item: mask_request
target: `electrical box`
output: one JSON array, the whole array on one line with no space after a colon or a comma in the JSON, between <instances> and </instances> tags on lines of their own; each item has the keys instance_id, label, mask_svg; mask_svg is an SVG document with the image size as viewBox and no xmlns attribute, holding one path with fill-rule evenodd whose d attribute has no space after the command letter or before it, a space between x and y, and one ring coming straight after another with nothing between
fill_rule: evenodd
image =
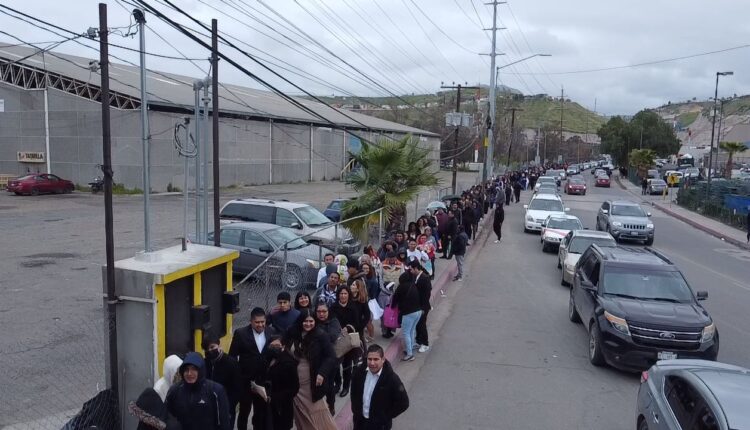
<instances>
[{"instance_id":1,"label":"electrical box","mask_svg":"<svg viewBox=\"0 0 750 430\"><path fill-rule=\"evenodd\" d=\"M129 402L135 400L145 388L152 387L161 374L163 360L173 353L183 358L188 351L202 352L201 345L204 334L210 334L219 338L224 349L228 350L232 332L233 314L239 311L239 293L232 290L232 262L239 257L238 251L211 246L192 244L184 251L178 246L139 255L115 262L116 312L117 349L121 416L124 428L135 428L138 422L124 410ZM106 268L103 268L104 291L106 292ZM109 345L106 337L105 348Z\"/></svg>"}]
</instances>

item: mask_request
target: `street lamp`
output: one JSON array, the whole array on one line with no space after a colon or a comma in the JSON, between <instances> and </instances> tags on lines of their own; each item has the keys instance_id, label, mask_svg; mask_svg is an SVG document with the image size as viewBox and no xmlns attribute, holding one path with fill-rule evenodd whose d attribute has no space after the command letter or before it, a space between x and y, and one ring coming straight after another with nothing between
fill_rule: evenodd
<instances>
[{"instance_id":1,"label":"street lamp","mask_svg":"<svg viewBox=\"0 0 750 430\"><path fill-rule=\"evenodd\" d=\"M499 72L499 70L513 65L527 60L536 57L549 57L552 55L550 54L533 54L533 55L526 57L510 63L501 66L497 66L496 69L496 83L497 81L497 76Z\"/></svg>"},{"instance_id":2,"label":"street lamp","mask_svg":"<svg viewBox=\"0 0 750 430\"><path fill-rule=\"evenodd\" d=\"M734 72L730 71L725 72L716 72L715 94L714 99L714 104L712 124L712 129L710 146L709 157L709 163L707 176L706 199L708 201L710 194L711 181L712 177L713 155L715 128L716 118L717 112L718 90L719 76L732 76Z\"/></svg>"}]
</instances>

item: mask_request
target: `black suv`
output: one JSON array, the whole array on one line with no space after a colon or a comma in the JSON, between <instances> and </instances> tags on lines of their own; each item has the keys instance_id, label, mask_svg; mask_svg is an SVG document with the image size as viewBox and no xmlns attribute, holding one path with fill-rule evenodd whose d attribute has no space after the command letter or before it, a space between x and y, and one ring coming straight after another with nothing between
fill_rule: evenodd
<instances>
[{"instance_id":1,"label":"black suv","mask_svg":"<svg viewBox=\"0 0 750 430\"><path fill-rule=\"evenodd\" d=\"M589 359L596 367L606 364L625 370L646 370L658 360L681 358L695 358L716 360L719 348L719 335L713 320L698 301L709 297L706 291L694 293L677 267L665 256L652 248L600 247L592 244L583 254L576 265L569 301L569 319L575 323L583 323L589 331Z\"/></svg>"}]
</instances>

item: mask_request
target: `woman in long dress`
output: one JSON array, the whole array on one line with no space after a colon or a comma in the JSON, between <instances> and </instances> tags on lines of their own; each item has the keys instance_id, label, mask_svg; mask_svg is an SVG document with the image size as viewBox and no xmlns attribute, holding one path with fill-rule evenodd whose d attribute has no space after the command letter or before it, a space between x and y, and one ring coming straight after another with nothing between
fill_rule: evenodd
<instances>
[{"instance_id":1,"label":"woman in long dress","mask_svg":"<svg viewBox=\"0 0 750 430\"><path fill-rule=\"evenodd\" d=\"M333 372L337 364L335 353L329 338L317 327L313 311L309 309L303 309L295 323L287 333L284 343L288 349L298 361L297 370L299 382L299 390L294 400L294 421L297 430L337 430L324 398L332 381Z\"/></svg>"}]
</instances>

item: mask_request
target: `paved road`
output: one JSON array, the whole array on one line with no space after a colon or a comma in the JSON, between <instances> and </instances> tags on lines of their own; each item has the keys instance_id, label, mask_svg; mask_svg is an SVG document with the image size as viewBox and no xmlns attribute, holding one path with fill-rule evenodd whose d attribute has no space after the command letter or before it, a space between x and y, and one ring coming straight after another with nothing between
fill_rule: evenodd
<instances>
[{"instance_id":1,"label":"paved road","mask_svg":"<svg viewBox=\"0 0 750 430\"><path fill-rule=\"evenodd\" d=\"M442 302L440 311L448 315L433 347L419 372L400 366L398 372L407 375L412 407L396 421L399 428L472 429L630 429L635 427L635 404L638 381L637 375L592 366L587 359L587 335L581 325L571 324L567 318L568 289L561 286L555 254L542 254L538 235L524 234L522 225L523 209L519 203L507 209L502 244L495 244L488 240L483 253L470 264L470 274L460 288ZM706 304L716 321L721 335L720 360L750 367L750 335L744 318L750 301L747 264L750 260L750 253L739 250L650 208L657 229L655 245L674 260L695 290L709 290L710 296ZM596 209L608 197L637 199L614 185L611 189L590 188L586 196L563 196L573 215L579 216L587 227L594 228Z\"/></svg>"}]
</instances>

